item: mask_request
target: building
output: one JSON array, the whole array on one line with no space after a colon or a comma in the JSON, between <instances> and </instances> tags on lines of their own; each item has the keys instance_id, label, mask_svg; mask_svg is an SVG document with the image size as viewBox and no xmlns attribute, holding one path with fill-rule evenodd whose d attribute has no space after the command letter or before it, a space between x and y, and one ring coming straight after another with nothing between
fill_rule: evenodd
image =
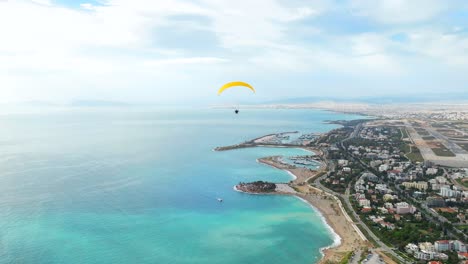
<instances>
[{"instance_id":1,"label":"building","mask_svg":"<svg viewBox=\"0 0 468 264\"><path fill-rule=\"evenodd\" d=\"M402 214L414 213L416 209L412 206L405 202L401 202L396 204L396 213L401 215Z\"/></svg>"},{"instance_id":2,"label":"building","mask_svg":"<svg viewBox=\"0 0 468 264\"><path fill-rule=\"evenodd\" d=\"M402 185L405 186L406 189L414 188L416 189L425 191L428 187L428 183L423 181L418 181L420 182L403 182Z\"/></svg>"},{"instance_id":3,"label":"building","mask_svg":"<svg viewBox=\"0 0 468 264\"><path fill-rule=\"evenodd\" d=\"M359 206L364 207L370 207L370 200L363 198L361 198L358 200Z\"/></svg>"},{"instance_id":4,"label":"building","mask_svg":"<svg viewBox=\"0 0 468 264\"><path fill-rule=\"evenodd\" d=\"M382 161L380 160L373 160L370 162L370 166L372 167L376 167L381 165L382 163Z\"/></svg>"},{"instance_id":5,"label":"building","mask_svg":"<svg viewBox=\"0 0 468 264\"><path fill-rule=\"evenodd\" d=\"M450 250L450 242L447 240L439 240L434 243L434 247L437 252L447 251Z\"/></svg>"},{"instance_id":6,"label":"building","mask_svg":"<svg viewBox=\"0 0 468 264\"><path fill-rule=\"evenodd\" d=\"M412 243L410 243L406 245L405 248L406 252L412 254L415 252L419 251L419 250L418 246Z\"/></svg>"},{"instance_id":7,"label":"building","mask_svg":"<svg viewBox=\"0 0 468 264\"><path fill-rule=\"evenodd\" d=\"M450 241L450 249L454 250L458 252L463 252L461 253L467 252L467 249L466 244L461 241L457 240L452 240L454 241Z\"/></svg>"},{"instance_id":8,"label":"building","mask_svg":"<svg viewBox=\"0 0 468 264\"><path fill-rule=\"evenodd\" d=\"M435 248L433 244L429 242L422 242L424 243L419 243L419 248L420 250L424 250L434 252L435 250Z\"/></svg>"},{"instance_id":9,"label":"building","mask_svg":"<svg viewBox=\"0 0 468 264\"><path fill-rule=\"evenodd\" d=\"M338 165L343 166L347 166L348 164L348 160L343 159L339 159L341 160L338 160Z\"/></svg>"},{"instance_id":10,"label":"building","mask_svg":"<svg viewBox=\"0 0 468 264\"><path fill-rule=\"evenodd\" d=\"M387 185L385 184L376 184L375 189L376 190L382 193L386 193L390 191L387 187Z\"/></svg>"},{"instance_id":11,"label":"building","mask_svg":"<svg viewBox=\"0 0 468 264\"><path fill-rule=\"evenodd\" d=\"M439 195L440 195L444 197L450 197L448 198L457 197L461 194L459 193L461 192L450 189L450 187L441 187L440 190Z\"/></svg>"},{"instance_id":12,"label":"building","mask_svg":"<svg viewBox=\"0 0 468 264\"><path fill-rule=\"evenodd\" d=\"M422 217L421 212L417 212L419 213L414 214L416 220L418 221L422 220Z\"/></svg>"},{"instance_id":13,"label":"building","mask_svg":"<svg viewBox=\"0 0 468 264\"><path fill-rule=\"evenodd\" d=\"M447 180L446 178L442 176L439 176L435 178L436 182L440 184L447 184Z\"/></svg>"},{"instance_id":14,"label":"building","mask_svg":"<svg viewBox=\"0 0 468 264\"><path fill-rule=\"evenodd\" d=\"M426 175L436 175L438 171L438 169L436 168L428 168L426 171Z\"/></svg>"},{"instance_id":15,"label":"building","mask_svg":"<svg viewBox=\"0 0 468 264\"><path fill-rule=\"evenodd\" d=\"M367 172L363 173L361 177L364 181L366 179L369 181L374 182L378 182L379 180L379 179L375 174Z\"/></svg>"},{"instance_id":16,"label":"building","mask_svg":"<svg viewBox=\"0 0 468 264\"><path fill-rule=\"evenodd\" d=\"M434 259L435 255L435 252L431 252L423 250L422 251L418 251L414 253L414 257L418 259L425 260L429 260Z\"/></svg>"},{"instance_id":17,"label":"building","mask_svg":"<svg viewBox=\"0 0 468 264\"><path fill-rule=\"evenodd\" d=\"M389 165L385 164L383 164L379 166L379 172L383 172L388 170L389 169Z\"/></svg>"},{"instance_id":18,"label":"building","mask_svg":"<svg viewBox=\"0 0 468 264\"><path fill-rule=\"evenodd\" d=\"M432 197L428 197L426 198L426 202L429 208L430 207L445 207L445 202L443 198L442 197L438 197L434 196Z\"/></svg>"}]
</instances>

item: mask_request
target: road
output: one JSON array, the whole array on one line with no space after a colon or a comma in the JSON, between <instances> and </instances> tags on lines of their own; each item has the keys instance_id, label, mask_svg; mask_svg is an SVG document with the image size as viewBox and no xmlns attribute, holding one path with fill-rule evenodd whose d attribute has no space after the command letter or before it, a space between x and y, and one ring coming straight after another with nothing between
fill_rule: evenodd
<instances>
[{"instance_id":1,"label":"road","mask_svg":"<svg viewBox=\"0 0 468 264\"><path fill-rule=\"evenodd\" d=\"M322 185L320 182L322 180L327 176L325 174L314 181L314 185L318 188L334 195L338 197L342 197L345 202L347 207L351 209L353 215L359 225L371 236L374 241L376 241L380 248L384 251L399 259L401 262L406 263L406 261L396 253L393 249L389 247L379 239L365 223L361 220L359 216L354 210L349 199L349 187L347 188L346 193L345 195L335 192Z\"/></svg>"},{"instance_id":2,"label":"road","mask_svg":"<svg viewBox=\"0 0 468 264\"><path fill-rule=\"evenodd\" d=\"M437 131L431 127L425 127L426 131L427 131L433 136L438 139L451 151L455 154L459 155L462 154L467 155L468 153L468 151L465 150L455 143L453 142L444 135Z\"/></svg>"},{"instance_id":3,"label":"road","mask_svg":"<svg viewBox=\"0 0 468 264\"><path fill-rule=\"evenodd\" d=\"M342 198L345 202L347 207L351 210L354 217L358 222L358 223L367 233L377 243L381 249L396 258L403 263L408 263L391 248L389 247L379 239L361 219L352 206L351 202L350 202L349 198L350 186L346 190L345 195L338 193L322 185L321 182L328 175L324 175L314 180L314 185L318 188L334 195ZM344 145L344 142L357 137L364 124L360 123L354 128L354 131L345 139L340 142L340 144L342 151L346 152L346 149ZM349 155L353 160L357 161L367 169L367 165L363 163L360 159L356 159L353 155Z\"/></svg>"},{"instance_id":4,"label":"road","mask_svg":"<svg viewBox=\"0 0 468 264\"><path fill-rule=\"evenodd\" d=\"M439 214L428 207L426 203L422 202L421 202L410 196L402 190L401 189L398 185L395 185L395 189L397 190L398 195L403 196L405 196L408 200L412 201L414 206L425 216L425 218L432 222L436 224L442 225L445 223L451 223L447 219ZM468 239L468 235L466 234L455 226L453 226L453 231L460 235L464 237L465 240ZM458 237L451 231L447 230L447 235L451 236L452 237Z\"/></svg>"}]
</instances>

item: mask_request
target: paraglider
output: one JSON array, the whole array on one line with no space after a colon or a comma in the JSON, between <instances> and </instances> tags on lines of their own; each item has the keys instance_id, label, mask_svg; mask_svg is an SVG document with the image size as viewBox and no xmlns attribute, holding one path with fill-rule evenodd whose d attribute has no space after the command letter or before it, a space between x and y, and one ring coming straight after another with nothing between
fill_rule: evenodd
<instances>
[{"instance_id":1,"label":"paraglider","mask_svg":"<svg viewBox=\"0 0 468 264\"><path fill-rule=\"evenodd\" d=\"M218 96L222 94L225 90L234 87L244 87L249 89L253 92L256 93L255 89L249 84L241 81L233 81L235 82L230 82L223 85L218 91ZM239 114L239 110L237 109L235 109L234 113L237 114Z\"/></svg>"},{"instance_id":2,"label":"paraglider","mask_svg":"<svg viewBox=\"0 0 468 264\"><path fill-rule=\"evenodd\" d=\"M245 87L251 90L255 93L256 92L254 88L249 84L244 82L238 81L234 81L236 82L230 82L223 85L218 91L218 95L220 95L227 89L238 86Z\"/></svg>"}]
</instances>

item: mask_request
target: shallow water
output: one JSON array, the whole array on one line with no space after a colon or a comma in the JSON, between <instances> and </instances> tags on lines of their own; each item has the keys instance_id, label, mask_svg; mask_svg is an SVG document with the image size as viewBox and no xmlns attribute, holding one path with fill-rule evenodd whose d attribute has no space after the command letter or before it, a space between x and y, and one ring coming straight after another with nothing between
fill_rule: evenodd
<instances>
[{"instance_id":1,"label":"shallow water","mask_svg":"<svg viewBox=\"0 0 468 264\"><path fill-rule=\"evenodd\" d=\"M306 204L293 197L255 196L235 192L231 187L241 181L265 180L274 181L287 181L291 178L287 173L255 162L257 158L272 155L298 155L306 153L301 149L259 148L219 152L211 151L216 146L238 143L261 135L283 131L324 132L337 126L321 123L325 120L351 119L355 116L312 110L244 110L238 115L233 115L230 110L192 109L188 110L116 111L74 111L42 115L13 115L0 117L0 263L307 263L320 258L319 248L332 244L332 237L317 213ZM216 197L224 198L224 203L217 202Z\"/></svg>"}]
</instances>

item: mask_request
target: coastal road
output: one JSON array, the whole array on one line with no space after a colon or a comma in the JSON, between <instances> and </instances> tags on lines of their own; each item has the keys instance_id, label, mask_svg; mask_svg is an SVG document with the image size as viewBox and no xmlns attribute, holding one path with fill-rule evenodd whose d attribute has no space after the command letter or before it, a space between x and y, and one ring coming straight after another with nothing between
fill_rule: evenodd
<instances>
[{"instance_id":1,"label":"coastal road","mask_svg":"<svg viewBox=\"0 0 468 264\"><path fill-rule=\"evenodd\" d=\"M354 210L351 204L349 199L349 195L344 195L333 191L327 188L319 182L327 176L325 175L318 178L314 181L314 185L318 188L324 191L332 194L343 199L348 207L349 208L350 208L354 217L358 222L358 223L372 238L378 245L382 250L390 254L401 261L403 263L407 263L403 258L396 253L393 249L389 247L379 239L365 223L361 220L359 216ZM349 193L349 187L346 192Z\"/></svg>"},{"instance_id":2,"label":"coastal road","mask_svg":"<svg viewBox=\"0 0 468 264\"><path fill-rule=\"evenodd\" d=\"M326 174L322 176L315 179L314 184L317 188L341 198L345 201L346 205L351 210L354 217L358 222L358 223L367 233L378 245L381 249L396 258L402 263L408 263L391 248L389 247L379 239L361 219L352 206L349 197L349 185L344 195L336 192L322 185L320 181L326 178ZM347 151L343 143L349 140L358 136L360 131L362 128L362 123L355 126L354 131L345 139L340 142L341 148L342 146L342 151L347 152ZM360 159L356 159L364 166L367 167ZM354 156L348 153L354 160L356 160Z\"/></svg>"}]
</instances>

